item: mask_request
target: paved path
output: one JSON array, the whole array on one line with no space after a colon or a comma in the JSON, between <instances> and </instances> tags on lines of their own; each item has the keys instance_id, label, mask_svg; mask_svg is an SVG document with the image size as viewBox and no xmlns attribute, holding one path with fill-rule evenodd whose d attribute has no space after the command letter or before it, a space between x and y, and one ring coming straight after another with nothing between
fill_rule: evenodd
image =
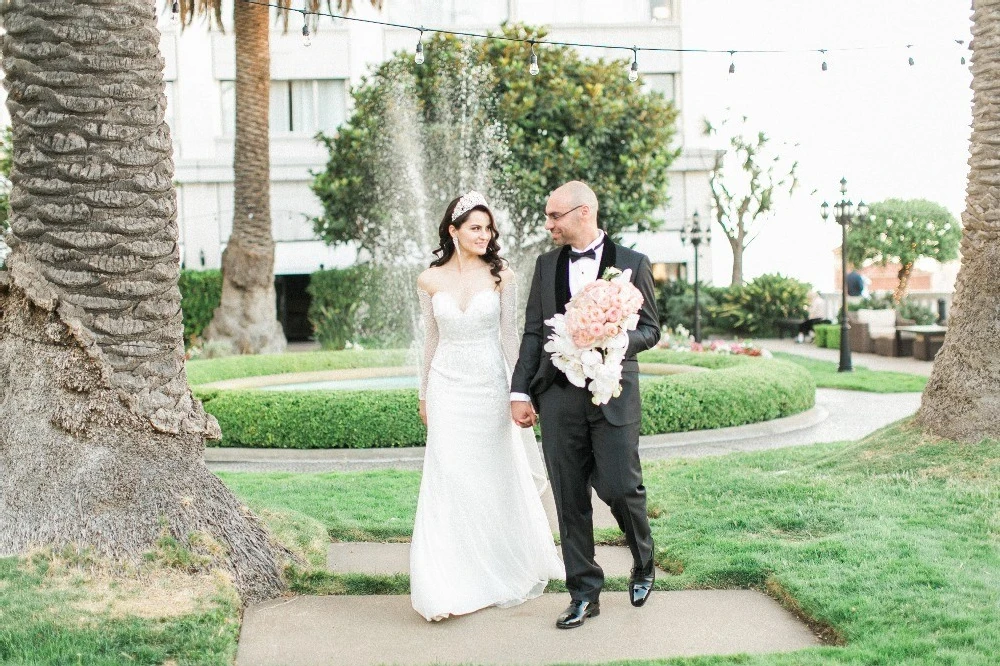
<instances>
[{"instance_id":1,"label":"paved path","mask_svg":"<svg viewBox=\"0 0 1000 666\"><path fill-rule=\"evenodd\" d=\"M238 666L310 666L314 665L363 666L378 664L409 665L603 663L628 659L651 659L684 656L790 651L819 645L809 629L765 595L750 590L703 590L655 593L642 609L631 608L624 593L602 594L602 613L577 630L559 631L552 621L566 605L566 595L547 594L511 609L491 609L430 624L412 610L408 596L352 596L298 597L259 604L246 610L237 659Z\"/></svg>"}]
</instances>

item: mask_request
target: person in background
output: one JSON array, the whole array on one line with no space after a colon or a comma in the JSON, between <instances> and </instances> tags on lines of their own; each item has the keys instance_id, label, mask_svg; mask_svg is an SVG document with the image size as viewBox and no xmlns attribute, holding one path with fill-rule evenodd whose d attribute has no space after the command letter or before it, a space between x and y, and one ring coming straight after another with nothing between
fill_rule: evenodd
<instances>
[{"instance_id":1,"label":"person in background","mask_svg":"<svg viewBox=\"0 0 1000 666\"><path fill-rule=\"evenodd\" d=\"M822 296L817 292L814 291L809 294L810 303L808 313L808 318L799 326L797 338L797 343L803 343L807 337L811 341L815 335L814 328L817 324L828 324L832 322L825 317L826 313L826 303Z\"/></svg>"}]
</instances>

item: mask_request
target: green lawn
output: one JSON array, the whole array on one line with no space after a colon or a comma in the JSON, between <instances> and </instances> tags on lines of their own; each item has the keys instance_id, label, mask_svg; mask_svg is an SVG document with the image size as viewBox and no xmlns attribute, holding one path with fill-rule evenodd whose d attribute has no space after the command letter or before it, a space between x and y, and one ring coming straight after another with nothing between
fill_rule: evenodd
<instances>
[{"instance_id":1,"label":"green lawn","mask_svg":"<svg viewBox=\"0 0 1000 666\"><path fill-rule=\"evenodd\" d=\"M1000 642L1000 441L960 444L931 438L904 422L859 441L692 460L661 461L644 465L659 565L673 574L658 581L659 590L753 586L783 600L829 638L832 645L791 654L683 659L663 663L694 665L748 664L786 666L841 664L996 664ZM0 559L0 664L231 664L238 635L238 608L223 586L204 590L198 605L177 617L146 619L89 606L96 584L85 572L41 557ZM339 594L406 593L407 577L334 576L322 570L328 539L401 539L409 535L420 477L419 472L378 471L320 475L227 473L220 476L271 525L279 539L301 553L310 564L288 572L293 591ZM151 596L150 588L139 586L138 597ZM106 592L120 584L96 585Z\"/></svg>"},{"instance_id":2,"label":"green lawn","mask_svg":"<svg viewBox=\"0 0 1000 666\"><path fill-rule=\"evenodd\" d=\"M885 371L874 371L864 367L853 366L853 371L842 373L837 371L838 363L813 359L791 353L775 352L773 357L794 363L808 370L815 380L817 387L864 391L877 393L922 392L929 377L904 373Z\"/></svg>"},{"instance_id":3,"label":"green lawn","mask_svg":"<svg viewBox=\"0 0 1000 666\"><path fill-rule=\"evenodd\" d=\"M644 468L659 564L675 575L657 582L660 589L756 587L786 601L835 642L844 644L785 655L674 660L672 664L778 664L782 665L865 664L996 664L1000 641L1000 442L961 445L929 438L907 424L889 427L862 441L702 459L649 463ZM286 475L226 474L224 480L257 507L287 508L343 537L381 533L403 537L412 518L419 472L369 472L362 474ZM345 581L314 570L296 573L296 587L300 590L405 592L405 578Z\"/></svg>"},{"instance_id":4,"label":"green lawn","mask_svg":"<svg viewBox=\"0 0 1000 666\"><path fill-rule=\"evenodd\" d=\"M187 361L186 367L189 382L192 386L230 379L290 373L372 367L391 367L411 365L416 363L407 350L371 350L353 351L326 351L260 355L232 356L215 359Z\"/></svg>"}]
</instances>

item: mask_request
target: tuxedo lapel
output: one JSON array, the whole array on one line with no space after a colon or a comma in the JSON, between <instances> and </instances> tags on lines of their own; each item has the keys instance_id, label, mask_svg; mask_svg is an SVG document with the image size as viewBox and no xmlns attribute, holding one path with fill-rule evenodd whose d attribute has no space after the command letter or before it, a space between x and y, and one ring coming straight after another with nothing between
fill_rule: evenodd
<instances>
[{"instance_id":1,"label":"tuxedo lapel","mask_svg":"<svg viewBox=\"0 0 1000 666\"><path fill-rule=\"evenodd\" d=\"M616 245L609 238L605 238L601 261L598 270L597 279L601 279L603 277L604 273L607 268L615 266L616 256Z\"/></svg>"},{"instance_id":2,"label":"tuxedo lapel","mask_svg":"<svg viewBox=\"0 0 1000 666\"><path fill-rule=\"evenodd\" d=\"M569 253L571 249L569 245L564 245L558 255L556 266L555 283L556 307L556 311L561 314L565 313L566 305L570 299L569 274Z\"/></svg>"}]
</instances>

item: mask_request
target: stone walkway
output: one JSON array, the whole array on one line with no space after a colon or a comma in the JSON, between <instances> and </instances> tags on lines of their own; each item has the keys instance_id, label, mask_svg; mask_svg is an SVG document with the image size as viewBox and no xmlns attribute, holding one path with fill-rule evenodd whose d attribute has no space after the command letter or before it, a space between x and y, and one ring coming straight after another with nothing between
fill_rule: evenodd
<instances>
[{"instance_id":1,"label":"stone walkway","mask_svg":"<svg viewBox=\"0 0 1000 666\"><path fill-rule=\"evenodd\" d=\"M297 596L252 606L245 612L237 659L240 666L337 664L347 666L394 664L414 666L474 664L595 664L632 659L660 659L680 656L772 653L802 649L822 644L810 629L770 597L752 590L655 591L646 607L633 609L624 593L604 592L601 615L575 631L559 631L553 621L569 600L566 594L547 594L509 610L491 609L430 624L412 610L408 596ZM919 407L920 394L881 394L819 389L814 410L785 419L742 427L640 438L641 458L695 457L857 439L912 413ZM421 469L424 449L308 451L212 448L206 451L206 462L212 470L314 472L378 469ZM339 574L391 575L409 573L409 545L405 543L333 543L328 550L328 569ZM596 555L609 577L628 577L632 557L624 547L600 546ZM858 353L855 365L920 374L930 374L911 359L888 359L875 363ZM778 340L764 342L765 348L831 360L825 350ZM617 527L609 508L595 498L595 528ZM551 492L542 497L553 531L556 525ZM658 569L658 578L669 576Z\"/></svg>"},{"instance_id":2,"label":"stone walkway","mask_svg":"<svg viewBox=\"0 0 1000 666\"><path fill-rule=\"evenodd\" d=\"M871 370L890 371L929 376L933 367L933 362L916 359L912 357L889 357L866 353L852 353L852 367L865 367ZM761 347L772 352L783 352L831 362L839 363L839 349L820 348L811 343L797 343L793 337L789 339L771 339L755 340Z\"/></svg>"}]
</instances>

